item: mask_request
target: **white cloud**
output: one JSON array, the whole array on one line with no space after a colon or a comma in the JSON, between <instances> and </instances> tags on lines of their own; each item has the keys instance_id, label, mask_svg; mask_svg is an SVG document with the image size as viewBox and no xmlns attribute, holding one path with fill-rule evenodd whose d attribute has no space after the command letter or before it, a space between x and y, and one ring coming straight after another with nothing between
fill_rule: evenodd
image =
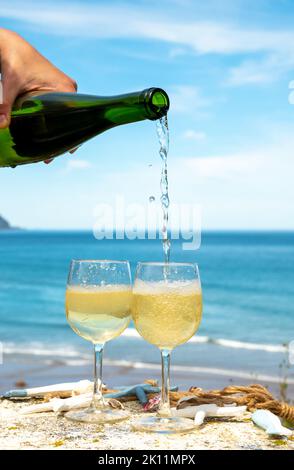
<instances>
[{"instance_id":1,"label":"white cloud","mask_svg":"<svg viewBox=\"0 0 294 470\"><path fill-rule=\"evenodd\" d=\"M206 156L168 155L169 187L171 203L180 203L198 204L202 206L203 228L208 229L294 229L294 187L293 183L294 165L293 151L294 147L293 126L286 128L282 125L267 129L268 142L258 149L253 143L247 147L243 144L240 152ZM154 195L159 202L160 178L160 161L159 156L152 167L147 167L145 159L134 160L130 166L121 165L110 167L101 171L93 162L93 170L87 171L81 176L78 172L64 174L53 166L46 167L42 165L37 169L32 169L34 191L27 191L23 196L22 207L30 207L29 211L20 211L18 198L8 198L2 210L19 226L32 227L71 228L91 228L93 224L93 208L99 203L113 204L117 195L124 196L126 203L141 203L153 207L148 202L149 196ZM29 168L20 168L15 174L3 169L5 173L2 180L5 189L14 184L19 186ZM44 198L42 206L34 204L36 191L42 190L45 183L49 197ZM77 160L71 155L67 163ZM38 171L44 173L44 179L40 178ZM54 186L54 191L49 190Z\"/></svg>"},{"instance_id":2,"label":"white cloud","mask_svg":"<svg viewBox=\"0 0 294 470\"><path fill-rule=\"evenodd\" d=\"M206 139L207 137L206 133L202 131L196 131L191 129L187 129L183 134L184 139L198 141L202 141Z\"/></svg>"},{"instance_id":3,"label":"white cloud","mask_svg":"<svg viewBox=\"0 0 294 470\"><path fill-rule=\"evenodd\" d=\"M276 146L255 150L249 149L240 154L217 155L208 157L170 158L169 167L169 184L172 201L201 204L203 217L203 228L210 229L218 228L223 229L293 229L294 207L290 201L294 200L293 174L294 170L294 162L291 150L294 146L294 142L292 138L292 145L288 146L283 140Z\"/></svg>"},{"instance_id":4,"label":"white cloud","mask_svg":"<svg viewBox=\"0 0 294 470\"><path fill-rule=\"evenodd\" d=\"M103 2L97 5L78 2L69 4L64 1L43 2L39 3L28 1L24 10L22 1L11 0L5 5L1 5L0 17L24 22L31 27L53 34L97 38L119 38L150 39L166 42L172 45L169 56L173 58L186 52L193 52L199 54L252 54L261 53L263 57L259 60L247 60L229 71L228 85L239 85L257 83L262 83L275 80L284 72L292 69L294 65L294 31L290 29L245 27L221 20L210 21L197 19L197 9L186 8L187 13L182 9L180 15L167 14L166 10L158 11L155 19L153 8L141 4L137 6L122 2L115 5L110 5Z\"/></svg>"},{"instance_id":5,"label":"white cloud","mask_svg":"<svg viewBox=\"0 0 294 470\"><path fill-rule=\"evenodd\" d=\"M177 85L179 86L174 86L170 93L171 111L183 113L189 112L194 113L201 109L209 107L211 104L210 100L202 96L200 89L197 87L185 85Z\"/></svg>"},{"instance_id":6,"label":"white cloud","mask_svg":"<svg viewBox=\"0 0 294 470\"><path fill-rule=\"evenodd\" d=\"M226 82L229 85L238 86L238 85L270 83L278 79L281 75L294 67L294 51L290 51L287 53L275 54L270 54L263 59L259 60L248 60L244 61L238 66L231 68L229 72L229 76Z\"/></svg>"},{"instance_id":7,"label":"white cloud","mask_svg":"<svg viewBox=\"0 0 294 470\"><path fill-rule=\"evenodd\" d=\"M293 51L294 43L294 32L280 29L273 30L246 28L241 28L230 23L189 19L181 20L167 15L165 10L158 13L155 19L153 8L149 9L142 6L131 6L127 3L114 6L105 4L86 6L82 2L69 5L65 2L43 2L38 4L28 1L24 10L22 2L12 0L1 8L1 17L10 19L19 20L39 28L46 26L46 30L56 34L78 36L112 38L122 37L156 39L192 48L198 53L219 53L223 54L278 51Z\"/></svg>"},{"instance_id":8,"label":"white cloud","mask_svg":"<svg viewBox=\"0 0 294 470\"><path fill-rule=\"evenodd\" d=\"M209 229L218 228L224 229L237 228L241 229L258 228L274 228L278 229L293 228L294 212L294 188L293 184L294 162L292 151L294 144L293 136L281 134L276 128L276 135L266 146L258 148L249 148L236 153L194 157L169 155L168 163L169 190L171 203L178 203L201 204L203 217L203 228ZM113 204L116 195L121 194L127 203L148 204L148 196L153 195L159 200L160 165L156 165L146 172L142 171L142 165L137 163L126 171L120 170L114 170L103 174L103 178L95 188L87 183L87 190L89 194L89 200L82 203L81 207L93 206L95 201Z\"/></svg>"},{"instance_id":9,"label":"white cloud","mask_svg":"<svg viewBox=\"0 0 294 470\"><path fill-rule=\"evenodd\" d=\"M68 171L77 170L81 170L88 169L92 167L92 165L89 161L80 159L74 159L73 157L69 157L66 168Z\"/></svg>"},{"instance_id":10,"label":"white cloud","mask_svg":"<svg viewBox=\"0 0 294 470\"><path fill-rule=\"evenodd\" d=\"M187 51L187 48L183 47L172 47L169 52L168 56L172 59L188 54L186 53L189 52L189 48Z\"/></svg>"},{"instance_id":11,"label":"white cloud","mask_svg":"<svg viewBox=\"0 0 294 470\"><path fill-rule=\"evenodd\" d=\"M220 156L200 157L179 159L178 164L180 164L190 176L205 179L229 180L235 177L242 178L246 175L257 172L262 166L264 162L264 159L262 155L248 152L249 153L241 154Z\"/></svg>"}]
</instances>

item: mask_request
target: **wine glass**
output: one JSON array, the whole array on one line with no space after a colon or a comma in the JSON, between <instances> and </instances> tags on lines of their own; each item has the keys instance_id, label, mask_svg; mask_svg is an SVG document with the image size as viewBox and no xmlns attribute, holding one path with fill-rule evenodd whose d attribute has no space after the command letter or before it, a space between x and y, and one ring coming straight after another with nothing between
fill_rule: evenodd
<instances>
[{"instance_id":1,"label":"wine glass","mask_svg":"<svg viewBox=\"0 0 294 470\"><path fill-rule=\"evenodd\" d=\"M111 423L121 421L129 416L124 410L112 409L106 405L102 395L102 360L104 344L108 341L120 335L129 324L131 317L131 305L132 293L130 267L128 261L94 260L72 260L70 268L66 292L66 315L68 323L76 334L93 343L94 347L94 386L92 402L88 409L68 412L65 416L71 420L89 423Z\"/></svg>"},{"instance_id":2,"label":"wine glass","mask_svg":"<svg viewBox=\"0 0 294 470\"><path fill-rule=\"evenodd\" d=\"M162 372L162 386L160 406L157 415L144 418L133 425L133 429L138 431L168 433L181 433L194 429L193 420L172 416L169 400L170 368L170 355L173 348L188 341L198 329L201 320L202 310L202 296L198 265L187 263L139 263L137 267L133 295L132 314L136 329L145 340L159 348L161 352Z\"/></svg>"}]
</instances>

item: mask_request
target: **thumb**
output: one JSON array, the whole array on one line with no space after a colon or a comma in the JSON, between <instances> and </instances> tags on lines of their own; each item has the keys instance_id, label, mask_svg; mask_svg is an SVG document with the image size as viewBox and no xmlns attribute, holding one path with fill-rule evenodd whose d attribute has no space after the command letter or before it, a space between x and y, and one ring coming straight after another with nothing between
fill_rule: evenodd
<instances>
[{"instance_id":1,"label":"thumb","mask_svg":"<svg viewBox=\"0 0 294 470\"><path fill-rule=\"evenodd\" d=\"M10 125L11 111L12 107L17 95L17 87L9 85L8 86L8 82L5 78L2 82L0 80L0 129L6 128Z\"/></svg>"}]
</instances>

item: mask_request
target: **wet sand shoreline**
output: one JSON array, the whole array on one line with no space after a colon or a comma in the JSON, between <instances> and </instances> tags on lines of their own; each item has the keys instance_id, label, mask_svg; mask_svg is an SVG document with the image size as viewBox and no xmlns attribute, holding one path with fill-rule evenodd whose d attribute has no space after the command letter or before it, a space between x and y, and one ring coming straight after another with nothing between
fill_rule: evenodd
<instances>
[{"instance_id":1,"label":"wet sand shoreline","mask_svg":"<svg viewBox=\"0 0 294 470\"><path fill-rule=\"evenodd\" d=\"M54 361L50 364L46 365L38 363L23 364L19 363L5 363L0 366L0 394L13 388L17 388L17 384L23 382L26 387L40 386L58 383L77 381L84 379L92 380L92 364L82 365L70 366L61 361ZM171 384L177 386L182 390L186 390L193 385L207 390L214 389L220 389L231 384L240 385L248 385L252 383L260 383L268 387L271 392L278 398L280 398L281 388L281 383L274 382L270 380L260 380L253 372L252 376L244 378L232 375L220 375L208 369L203 368L199 368L199 371L191 373L187 370L173 366L171 369ZM159 364L146 364L146 369L141 362L137 368L136 363L123 363L116 365L111 364L111 361L104 360L103 379L109 388L115 388L115 386L130 385L143 382L147 379L151 378L160 381L161 374ZM294 400L294 387L293 380L289 383L286 392L288 400Z\"/></svg>"}]
</instances>

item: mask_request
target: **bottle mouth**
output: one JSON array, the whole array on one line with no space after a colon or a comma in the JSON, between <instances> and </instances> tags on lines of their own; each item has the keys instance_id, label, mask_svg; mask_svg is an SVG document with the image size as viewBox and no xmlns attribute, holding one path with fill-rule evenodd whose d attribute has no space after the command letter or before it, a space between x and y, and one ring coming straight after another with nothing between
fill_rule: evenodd
<instances>
[{"instance_id":1,"label":"bottle mouth","mask_svg":"<svg viewBox=\"0 0 294 470\"><path fill-rule=\"evenodd\" d=\"M150 88L143 91L144 96L144 101L149 115L149 119L156 120L166 115L169 109L170 103L169 98L167 94L163 89L157 88Z\"/></svg>"}]
</instances>

